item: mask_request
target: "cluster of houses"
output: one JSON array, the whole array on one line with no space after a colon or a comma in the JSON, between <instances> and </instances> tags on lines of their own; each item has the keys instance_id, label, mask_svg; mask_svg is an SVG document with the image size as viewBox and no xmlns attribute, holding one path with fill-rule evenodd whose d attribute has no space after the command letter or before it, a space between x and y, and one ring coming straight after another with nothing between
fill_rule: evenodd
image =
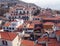
<instances>
[{"instance_id":1,"label":"cluster of houses","mask_svg":"<svg viewBox=\"0 0 60 46\"><path fill-rule=\"evenodd\" d=\"M30 6L30 4L24 5L19 3L14 6L9 7L9 12L5 13L3 16L4 17L0 16L0 18L1 18L3 19L0 19L0 46L60 46L60 14L58 14L54 11L53 11L50 9L46 9L42 8L42 9L36 6L31 4Z\"/></svg>"}]
</instances>

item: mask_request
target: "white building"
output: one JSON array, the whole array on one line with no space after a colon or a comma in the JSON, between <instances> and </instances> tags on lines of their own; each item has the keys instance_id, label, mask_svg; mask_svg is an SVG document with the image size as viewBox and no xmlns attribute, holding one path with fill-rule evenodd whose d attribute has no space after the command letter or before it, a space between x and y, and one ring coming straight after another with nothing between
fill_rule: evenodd
<instances>
[{"instance_id":1,"label":"white building","mask_svg":"<svg viewBox=\"0 0 60 46\"><path fill-rule=\"evenodd\" d=\"M20 40L17 34L16 33L8 32L0 32L0 46L20 46Z\"/></svg>"},{"instance_id":2,"label":"white building","mask_svg":"<svg viewBox=\"0 0 60 46\"><path fill-rule=\"evenodd\" d=\"M12 31L17 30L19 26L23 25L24 21L21 19L15 19L14 21L10 22L6 22L2 28L7 31Z\"/></svg>"}]
</instances>

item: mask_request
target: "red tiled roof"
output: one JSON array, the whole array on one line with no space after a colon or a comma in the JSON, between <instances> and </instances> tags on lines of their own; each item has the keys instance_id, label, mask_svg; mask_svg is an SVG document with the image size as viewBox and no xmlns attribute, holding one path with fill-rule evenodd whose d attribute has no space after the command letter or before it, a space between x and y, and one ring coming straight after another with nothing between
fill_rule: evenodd
<instances>
[{"instance_id":1,"label":"red tiled roof","mask_svg":"<svg viewBox=\"0 0 60 46\"><path fill-rule=\"evenodd\" d=\"M53 38L49 38L49 40L48 40L48 37L43 37L43 38L40 38L38 39L39 42L45 41L48 42L48 46L60 46L60 42L57 41L56 39L53 39ZM39 44L36 44L36 46L43 46ZM47 40L48 40L48 41Z\"/></svg>"},{"instance_id":2,"label":"red tiled roof","mask_svg":"<svg viewBox=\"0 0 60 46\"><path fill-rule=\"evenodd\" d=\"M32 21L32 23L36 24L40 24L43 23L38 20L34 20L36 21Z\"/></svg>"},{"instance_id":3,"label":"red tiled roof","mask_svg":"<svg viewBox=\"0 0 60 46\"><path fill-rule=\"evenodd\" d=\"M49 42L56 43L58 41L56 39L50 38L49 37Z\"/></svg>"},{"instance_id":4,"label":"red tiled roof","mask_svg":"<svg viewBox=\"0 0 60 46\"><path fill-rule=\"evenodd\" d=\"M60 42L57 42L55 46L60 46Z\"/></svg>"},{"instance_id":5,"label":"red tiled roof","mask_svg":"<svg viewBox=\"0 0 60 46\"><path fill-rule=\"evenodd\" d=\"M34 46L34 42L32 41L26 40L22 40L22 43L21 44L25 46Z\"/></svg>"},{"instance_id":6,"label":"red tiled roof","mask_svg":"<svg viewBox=\"0 0 60 46\"><path fill-rule=\"evenodd\" d=\"M54 25L54 23L52 22L47 22L43 23L43 25Z\"/></svg>"},{"instance_id":7,"label":"red tiled roof","mask_svg":"<svg viewBox=\"0 0 60 46\"><path fill-rule=\"evenodd\" d=\"M48 41L48 37L44 36L46 37L40 38L37 40L41 42L44 41Z\"/></svg>"},{"instance_id":8,"label":"red tiled roof","mask_svg":"<svg viewBox=\"0 0 60 46\"><path fill-rule=\"evenodd\" d=\"M43 18L43 20L59 20L59 18Z\"/></svg>"},{"instance_id":9,"label":"red tiled roof","mask_svg":"<svg viewBox=\"0 0 60 46\"><path fill-rule=\"evenodd\" d=\"M7 22L3 25L7 27L11 25L11 22Z\"/></svg>"},{"instance_id":10,"label":"red tiled roof","mask_svg":"<svg viewBox=\"0 0 60 46\"><path fill-rule=\"evenodd\" d=\"M42 18L39 16L33 16L33 18Z\"/></svg>"},{"instance_id":11,"label":"red tiled roof","mask_svg":"<svg viewBox=\"0 0 60 46\"><path fill-rule=\"evenodd\" d=\"M54 43L50 43L50 44L47 45L49 46L55 46L55 44Z\"/></svg>"},{"instance_id":12,"label":"red tiled roof","mask_svg":"<svg viewBox=\"0 0 60 46\"><path fill-rule=\"evenodd\" d=\"M10 41L14 40L17 35L16 33L10 32L0 32L1 38L2 39L6 40L10 40Z\"/></svg>"},{"instance_id":13,"label":"red tiled roof","mask_svg":"<svg viewBox=\"0 0 60 46\"><path fill-rule=\"evenodd\" d=\"M42 46L42 44L37 44L34 46Z\"/></svg>"},{"instance_id":14,"label":"red tiled roof","mask_svg":"<svg viewBox=\"0 0 60 46\"><path fill-rule=\"evenodd\" d=\"M60 23L57 23L56 26L60 27Z\"/></svg>"},{"instance_id":15,"label":"red tiled roof","mask_svg":"<svg viewBox=\"0 0 60 46\"><path fill-rule=\"evenodd\" d=\"M60 31L56 31L56 35L59 36L60 36Z\"/></svg>"},{"instance_id":16,"label":"red tiled roof","mask_svg":"<svg viewBox=\"0 0 60 46\"><path fill-rule=\"evenodd\" d=\"M50 46L60 46L60 42L56 42L58 41L55 39L51 39L50 37L49 42L51 42L47 45Z\"/></svg>"}]
</instances>

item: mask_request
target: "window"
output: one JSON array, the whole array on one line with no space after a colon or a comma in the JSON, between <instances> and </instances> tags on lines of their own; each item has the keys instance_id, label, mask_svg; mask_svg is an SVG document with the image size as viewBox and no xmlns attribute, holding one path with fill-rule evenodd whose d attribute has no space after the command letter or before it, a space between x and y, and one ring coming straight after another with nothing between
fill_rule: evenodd
<instances>
[{"instance_id":1,"label":"window","mask_svg":"<svg viewBox=\"0 0 60 46\"><path fill-rule=\"evenodd\" d=\"M11 17L8 18L11 19Z\"/></svg>"},{"instance_id":2,"label":"window","mask_svg":"<svg viewBox=\"0 0 60 46\"><path fill-rule=\"evenodd\" d=\"M19 18L21 18L20 15Z\"/></svg>"},{"instance_id":3,"label":"window","mask_svg":"<svg viewBox=\"0 0 60 46\"><path fill-rule=\"evenodd\" d=\"M39 21L39 18L38 19Z\"/></svg>"},{"instance_id":4,"label":"window","mask_svg":"<svg viewBox=\"0 0 60 46\"><path fill-rule=\"evenodd\" d=\"M2 28L5 29L5 27Z\"/></svg>"},{"instance_id":5,"label":"window","mask_svg":"<svg viewBox=\"0 0 60 46\"><path fill-rule=\"evenodd\" d=\"M29 11L27 11L27 14L29 14Z\"/></svg>"},{"instance_id":6,"label":"window","mask_svg":"<svg viewBox=\"0 0 60 46\"><path fill-rule=\"evenodd\" d=\"M16 19L16 16L15 17Z\"/></svg>"},{"instance_id":7,"label":"window","mask_svg":"<svg viewBox=\"0 0 60 46\"><path fill-rule=\"evenodd\" d=\"M9 28L10 30L12 29L10 28Z\"/></svg>"},{"instance_id":8,"label":"window","mask_svg":"<svg viewBox=\"0 0 60 46\"><path fill-rule=\"evenodd\" d=\"M35 20L35 18L32 19Z\"/></svg>"},{"instance_id":9,"label":"window","mask_svg":"<svg viewBox=\"0 0 60 46\"><path fill-rule=\"evenodd\" d=\"M11 13L11 15L12 15L12 14Z\"/></svg>"},{"instance_id":10,"label":"window","mask_svg":"<svg viewBox=\"0 0 60 46\"><path fill-rule=\"evenodd\" d=\"M8 27L7 28L8 30Z\"/></svg>"},{"instance_id":11,"label":"window","mask_svg":"<svg viewBox=\"0 0 60 46\"><path fill-rule=\"evenodd\" d=\"M8 45L7 42L8 41L2 41L3 46L4 45Z\"/></svg>"},{"instance_id":12,"label":"window","mask_svg":"<svg viewBox=\"0 0 60 46\"><path fill-rule=\"evenodd\" d=\"M13 14L13 11L12 12Z\"/></svg>"},{"instance_id":13,"label":"window","mask_svg":"<svg viewBox=\"0 0 60 46\"><path fill-rule=\"evenodd\" d=\"M11 29L14 30L14 28Z\"/></svg>"}]
</instances>

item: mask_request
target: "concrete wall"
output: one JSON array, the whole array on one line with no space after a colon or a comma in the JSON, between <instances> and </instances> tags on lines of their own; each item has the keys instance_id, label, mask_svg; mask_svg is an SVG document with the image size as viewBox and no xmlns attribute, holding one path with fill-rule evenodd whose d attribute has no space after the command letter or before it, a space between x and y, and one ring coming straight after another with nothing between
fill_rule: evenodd
<instances>
[{"instance_id":1,"label":"concrete wall","mask_svg":"<svg viewBox=\"0 0 60 46\"><path fill-rule=\"evenodd\" d=\"M8 46L12 46L12 41L7 41L8 45Z\"/></svg>"},{"instance_id":2,"label":"concrete wall","mask_svg":"<svg viewBox=\"0 0 60 46\"><path fill-rule=\"evenodd\" d=\"M7 41L8 46L12 46L12 41L4 40ZM2 40L3 40L5 39L0 39L0 45L3 46Z\"/></svg>"},{"instance_id":3,"label":"concrete wall","mask_svg":"<svg viewBox=\"0 0 60 46\"><path fill-rule=\"evenodd\" d=\"M13 46L21 46L19 44L20 42L18 36L13 40L12 45Z\"/></svg>"}]
</instances>

